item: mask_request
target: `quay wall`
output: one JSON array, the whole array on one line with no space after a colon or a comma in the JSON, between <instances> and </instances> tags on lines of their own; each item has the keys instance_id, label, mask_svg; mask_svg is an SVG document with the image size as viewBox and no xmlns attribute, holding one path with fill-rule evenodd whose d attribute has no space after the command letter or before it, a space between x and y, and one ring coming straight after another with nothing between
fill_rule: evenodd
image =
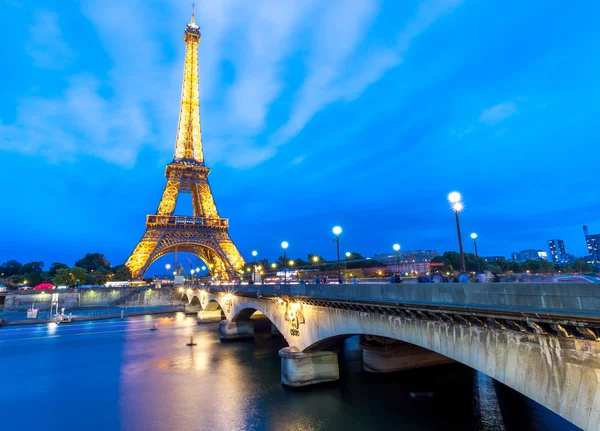
<instances>
[{"instance_id":1,"label":"quay wall","mask_svg":"<svg viewBox=\"0 0 600 431\"><path fill-rule=\"evenodd\" d=\"M178 296L174 294L172 289L132 288L99 288L97 289L75 289L66 291L26 292L21 291L8 293L5 296L3 311L13 311L26 310L34 304L36 308L49 309L51 304L53 292L58 294L58 307L69 309L80 307L125 306L150 306L173 305L181 302Z\"/></svg>"}]
</instances>

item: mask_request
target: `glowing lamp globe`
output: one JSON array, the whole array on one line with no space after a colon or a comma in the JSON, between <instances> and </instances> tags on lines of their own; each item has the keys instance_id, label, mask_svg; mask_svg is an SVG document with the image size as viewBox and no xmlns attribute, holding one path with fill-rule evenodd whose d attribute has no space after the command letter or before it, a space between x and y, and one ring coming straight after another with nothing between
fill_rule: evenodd
<instances>
[{"instance_id":1,"label":"glowing lamp globe","mask_svg":"<svg viewBox=\"0 0 600 431\"><path fill-rule=\"evenodd\" d=\"M470 237L473 239L476 239L478 237L476 233L471 233Z\"/></svg>"},{"instance_id":2,"label":"glowing lamp globe","mask_svg":"<svg viewBox=\"0 0 600 431\"><path fill-rule=\"evenodd\" d=\"M448 201L453 204L458 203L461 199L461 194L457 192L450 192L448 196Z\"/></svg>"},{"instance_id":3,"label":"glowing lamp globe","mask_svg":"<svg viewBox=\"0 0 600 431\"><path fill-rule=\"evenodd\" d=\"M256 252L258 251L252 251L252 256L256 257L258 253Z\"/></svg>"},{"instance_id":4,"label":"glowing lamp globe","mask_svg":"<svg viewBox=\"0 0 600 431\"><path fill-rule=\"evenodd\" d=\"M289 245L287 241L283 241L281 244L281 246L283 249L287 249Z\"/></svg>"},{"instance_id":5,"label":"glowing lamp globe","mask_svg":"<svg viewBox=\"0 0 600 431\"><path fill-rule=\"evenodd\" d=\"M400 250L400 246L399 244L395 244L394 243L393 248L395 251L399 251Z\"/></svg>"},{"instance_id":6,"label":"glowing lamp globe","mask_svg":"<svg viewBox=\"0 0 600 431\"><path fill-rule=\"evenodd\" d=\"M333 228L333 232L336 236L341 234L342 232L342 228L340 226L336 226Z\"/></svg>"}]
</instances>

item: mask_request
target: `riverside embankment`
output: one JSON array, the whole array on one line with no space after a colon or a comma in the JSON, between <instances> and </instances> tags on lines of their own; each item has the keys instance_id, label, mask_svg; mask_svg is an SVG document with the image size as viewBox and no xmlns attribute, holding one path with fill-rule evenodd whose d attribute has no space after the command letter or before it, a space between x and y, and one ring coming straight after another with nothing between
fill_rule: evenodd
<instances>
[{"instance_id":1,"label":"riverside embankment","mask_svg":"<svg viewBox=\"0 0 600 431\"><path fill-rule=\"evenodd\" d=\"M51 305L55 311L64 308L66 314L72 313L77 320L94 320L125 316L130 316L146 314L155 314L182 311L181 299L177 292L172 289L154 289L149 287L137 288L123 288L73 289L62 291L55 290L38 292L18 291L0 295L0 318L7 324L44 323L52 320L50 314ZM31 307L38 309L38 317L34 319L27 319L27 311Z\"/></svg>"}]
</instances>

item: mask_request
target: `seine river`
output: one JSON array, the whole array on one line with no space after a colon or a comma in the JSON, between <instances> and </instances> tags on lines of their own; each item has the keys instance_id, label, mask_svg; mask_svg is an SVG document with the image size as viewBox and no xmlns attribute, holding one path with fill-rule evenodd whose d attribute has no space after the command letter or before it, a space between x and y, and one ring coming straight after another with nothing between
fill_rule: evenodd
<instances>
[{"instance_id":1,"label":"seine river","mask_svg":"<svg viewBox=\"0 0 600 431\"><path fill-rule=\"evenodd\" d=\"M22 430L363 430L576 430L574 426L523 396L461 365L448 365L387 375L370 375L362 371L360 350L355 339L348 340L340 357L342 380L334 385L303 390L290 390L281 386L278 350L285 345L283 338L271 337L269 322L258 322L255 341L221 344L217 324L198 326L193 318L177 314L169 317L146 317L67 324L58 327L54 324L0 328L0 412L0 429L5 431ZM186 347L192 335L197 346ZM150 331L155 322L159 329Z\"/></svg>"}]
</instances>

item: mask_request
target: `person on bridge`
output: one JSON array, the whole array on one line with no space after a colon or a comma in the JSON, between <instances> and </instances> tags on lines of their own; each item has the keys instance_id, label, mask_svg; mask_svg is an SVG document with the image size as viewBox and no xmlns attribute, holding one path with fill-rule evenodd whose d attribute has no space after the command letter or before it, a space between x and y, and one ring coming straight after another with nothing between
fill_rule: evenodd
<instances>
[{"instance_id":1,"label":"person on bridge","mask_svg":"<svg viewBox=\"0 0 600 431\"><path fill-rule=\"evenodd\" d=\"M458 280L459 283L469 283L469 276L465 272L461 272L459 275Z\"/></svg>"},{"instance_id":2,"label":"person on bridge","mask_svg":"<svg viewBox=\"0 0 600 431\"><path fill-rule=\"evenodd\" d=\"M435 272L437 273L433 276L433 283L443 283L444 281L443 277L441 276L439 272Z\"/></svg>"},{"instance_id":3,"label":"person on bridge","mask_svg":"<svg viewBox=\"0 0 600 431\"><path fill-rule=\"evenodd\" d=\"M315 284L321 284L321 277L320 279L319 275L317 275L314 280L315 282Z\"/></svg>"},{"instance_id":4,"label":"person on bridge","mask_svg":"<svg viewBox=\"0 0 600 431\"><path fill-rule=\"evenodd\" d=\"M352 279L353 284L358 284L358 280L356 276L355 275Z\"/></svg>"}]
</instances>

